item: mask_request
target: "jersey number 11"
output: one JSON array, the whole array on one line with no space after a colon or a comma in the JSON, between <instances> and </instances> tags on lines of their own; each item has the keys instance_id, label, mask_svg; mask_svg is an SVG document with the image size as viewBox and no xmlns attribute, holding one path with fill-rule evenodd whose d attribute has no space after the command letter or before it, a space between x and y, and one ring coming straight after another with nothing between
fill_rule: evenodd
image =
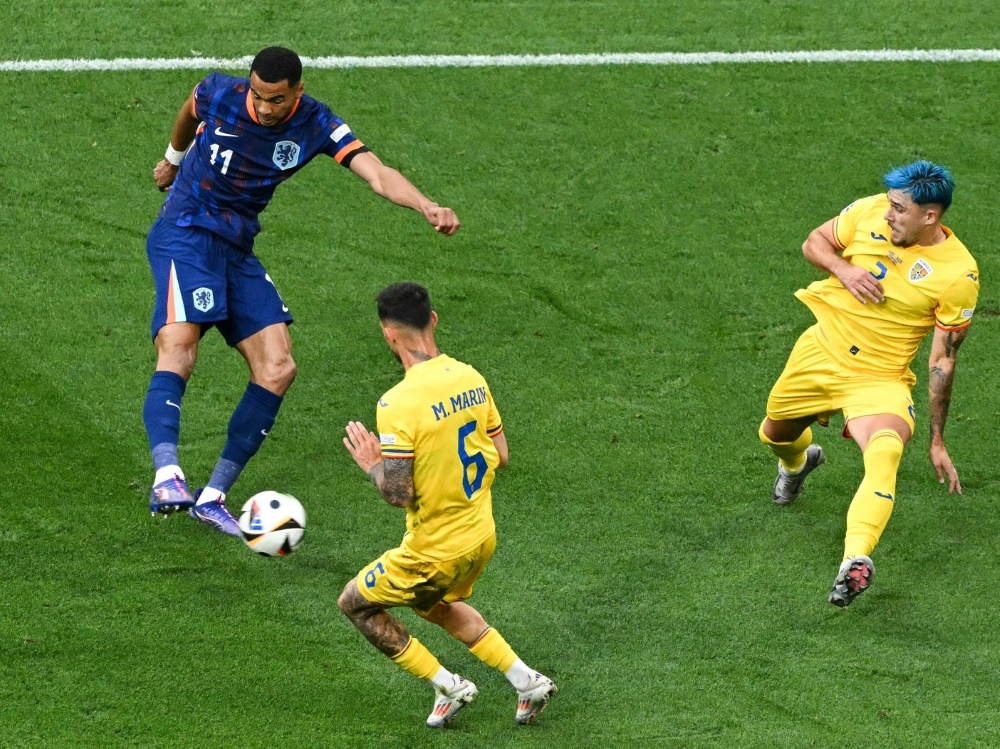
<instances>
[{"instance_id":1,"label":"jersey number 11","mask_svg":"<svg viewBox=\"0 0 1000 749\"><path fill-rule=\"evenodd\" d=\"M214 143L210 146L212 154L211 159L211 163L213 166L220 155L224 161L221 169L221 174L227 174L228 169L233 152L230 148L219 153L219 145Z\"/></svg>"}]
</instances>

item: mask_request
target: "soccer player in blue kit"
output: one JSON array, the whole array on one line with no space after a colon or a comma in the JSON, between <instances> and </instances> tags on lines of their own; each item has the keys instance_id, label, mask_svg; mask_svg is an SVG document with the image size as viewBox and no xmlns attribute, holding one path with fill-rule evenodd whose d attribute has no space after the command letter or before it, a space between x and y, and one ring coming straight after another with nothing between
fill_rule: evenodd
<instances>
[{"instance_id":1,"label":"soccer player in blue kit","mask_svg":"<svg viewBox=\"0 0 1000 749\"><path fill-rule=\"evenodd\" d=\"M152 174L160 191L170 191L146 243L156 294L151 330L158 360L146 394L143 416L156 471L149 505L153 515L184 511L226 534L241 535L236 521L225 506L225 496L271 430L285 393L296 377L288 326L293 319L253 249L259 213L265 209L276 187L320 153L328 155L366 181L375 193L398 205L419 211L435 230L449 237L461 227L455 212L428 199L396 170L383 164L327 106L304 94L301 63L295 52L278 46L263 49L251 63L249 79L213 73L200 82L178 113L164 159L157 164ZM195 365L200 337L214 325L249 365L251 380L231 418L223 452L204 490L192 497L177 458L182 398Z\"/></svg>"}]
</instances>

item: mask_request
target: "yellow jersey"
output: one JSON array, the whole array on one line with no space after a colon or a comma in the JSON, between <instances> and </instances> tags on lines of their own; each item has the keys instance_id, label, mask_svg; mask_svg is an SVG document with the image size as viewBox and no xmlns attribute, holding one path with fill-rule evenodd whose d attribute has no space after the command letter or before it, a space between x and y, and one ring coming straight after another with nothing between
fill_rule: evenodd
<instances>
[{"instance_id":1,"label":"yellow jersey","mask_svg":"<svg viewBox=\"0 0 1000 749\"><path fill-rule=\"evenodd\" d=\"M402 381L383 395L376 406L382 458L413 460L414 498L408 506L403 548L422 558L437 561L453 559L470 552L495 532L492 510L491 487L500 459L492 438L502 432L503 426L486 381L473 367L442 354L409 368Z\"/></svg>"},{"instance_id":2,"label":"yellow jersey","mask_svg":"<svg viewBox=\"0 0 1000 749\"><path fill-rule=\"evenodd\" d=\"M935 325L946 330L960 329L970 324L979 294L979 272L973 256L951 231L945 227L946 241L932 246L897 247L891 243L889 226L885 218L889 203L885 193L858 200L844 209L834 222L834 237L846 260L869 271L882 284L885 302L861 304L833 275L798 291L795 295L814 313L823 334L820 339L831 355L848 369L882 378L900 378L912 385L917 380L909 368L923 338Z\"/></svg>"}]
</instances>

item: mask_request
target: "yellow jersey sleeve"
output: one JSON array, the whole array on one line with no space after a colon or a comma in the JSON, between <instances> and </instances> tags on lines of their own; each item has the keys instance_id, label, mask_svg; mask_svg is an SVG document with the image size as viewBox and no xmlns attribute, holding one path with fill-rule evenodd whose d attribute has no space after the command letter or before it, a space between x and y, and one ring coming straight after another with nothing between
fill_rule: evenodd
<instances>
[{"instance_id":1,"label":"yellow jersey sleeve","mask_svg":"<svg viewBox=\"0 0 1000 749\"><path fill-rule=\"evenodd\" d=\"M487 402L489 409L489 413L486 425L487 435L492 438L500 434L503 430L503 426L501 418L492 396L488 388L486 390Z\"/></svg>"},{"instance_id":2,"label":"yellow jersey sleeve","mask_svg":"<svg viewBox=\"0 0 1000 749\"><path fill-rule=\"evenodd\" d=\"M384 397L379 402L377 408L377 425L381 446L382 458L413 459L414 455L415 442L411 426L413 422L408 410L393 397L388 400Z\"/></svg>"},{"instance_id":3,"label":"yellow jersey sleeve","mask_svg":"<svg viewBox=\"0 0 1000 749\"><path fill-rule=\"evenodd\" d=\"M853 240L859 224L863 219L868 218L872 208L883 195L876 195L860 199L845 207L834 220L833 232L835 241L841 250L845 249Z\"/></svg>"},{"instance_id":4,"label":"yellow jersey sleeve","mask_svg":"<svg viewBox=\"0 0 1000 749\"><path fill-rule=\"evenodd\" d=\"M971 322L977 302L980 285L978 270L972 269L955 280L942 295L935 310L935 322L936 326L945 330L957 330L968 326Z\"/></svg>"}]
</instances>

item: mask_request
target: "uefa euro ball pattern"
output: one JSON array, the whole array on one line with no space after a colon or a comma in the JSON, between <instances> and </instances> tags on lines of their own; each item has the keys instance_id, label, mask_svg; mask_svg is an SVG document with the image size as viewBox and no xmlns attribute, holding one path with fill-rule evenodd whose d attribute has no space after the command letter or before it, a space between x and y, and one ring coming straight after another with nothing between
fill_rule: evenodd
<instances>
[{"instance_id":1,"label":"uefa euro ball pattern","mask_svg":"<svg viewBox=\"0 0 1000 749\"><path fill-rule=\"evenodd\" d=\"M306 514L300 502L292 496L274 491L265 491L251 497L243 506L239 524L244 540L253 551L264 556L288 556L301 544L305 528Z\"/></svg>"}]
</instances>

